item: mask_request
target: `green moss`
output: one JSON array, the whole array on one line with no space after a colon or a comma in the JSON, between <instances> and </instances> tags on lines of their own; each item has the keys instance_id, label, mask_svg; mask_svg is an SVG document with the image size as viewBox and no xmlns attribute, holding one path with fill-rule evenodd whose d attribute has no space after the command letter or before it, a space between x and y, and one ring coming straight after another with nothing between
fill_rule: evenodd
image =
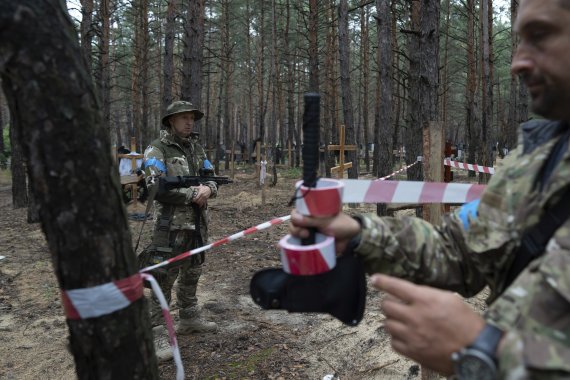
<instances>
[{"instance_id":1,"label":"green moss","mask_svg":"<svg viewBox=\"0 0 570 380\"><path fill-rule=\"evenodd\" d=\"M284 178L288 178L293 179L298 178L298 179L302 178L302 168L300 167L296 167L292 168L289 168L279 173Z\"/></svg>"},{"instance_id":2,"label":"green moss","mask_svg":"<svg viewBox=\"0 0 570 380\"><path fill-rule=\"evenodd\" d=\"M240 379L246 377L257 368L259 364L271 357L275 349L273 348L267 348L258 351L243 359L238 361L231 361L217 370L216 374L207 375L206 379L210 380L219 379L221 370L223 373L223 377L227 379Z\"/></svg>"}]
</instances>

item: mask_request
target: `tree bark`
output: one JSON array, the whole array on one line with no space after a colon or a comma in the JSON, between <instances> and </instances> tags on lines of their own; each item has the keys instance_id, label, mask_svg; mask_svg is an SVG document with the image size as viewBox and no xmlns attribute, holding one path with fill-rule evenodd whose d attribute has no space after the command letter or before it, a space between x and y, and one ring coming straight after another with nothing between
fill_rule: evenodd
<instances>
[{"instance_id":1,"label":"tree bark","mask_svg":"<svg viewBox=\"0 0 570 380\"><path fill-rule=\"evenodd\" d=\"M364 156L366 171L370 174L370 159L368 147L370 143L369 109L369 98L370 58L369 33L368 12L366 7L362 7L360 16L362 39L361 49L362 69L362 102L363 139L364 141Z\"/></svg>"},{"instance_id":2,"label":"tree bark","mask_svg":"<svg viewBox=\"0 0 570 380\"><path fill-rule=\"evenodd\" d=\"M409 77L408 116L409 124L405 136L406 162L408 165L414 163L418 156L422 155L423 144L422 143L422 118L420 104L420 23L420 0L411 2L410 7L412 32L408 34ZM406 171L408 180L423 181L423 171L421 165L415 165Z\"/></svg>"},{"instance_id":3,"label":"tree bark","mask_svg":"<svg viewBox=\"0 0 570 380\"><path fill-rule=\"evenodd\" d=\"M381 177L391 173L393 166L392 140L393 136L392 101L393 90L392 83L392 24L390 8L390 0L376 0L377 16L377 37L378 41L377 58L379 65L378 81L379 91L379 96L376 116L376 120L378 131L378 141L374 142L378 145L378 156L379 160L377 177ZM385 204L377 204L377 215L386 215L387 207Z\"/></svg>"},{"instance_id":4,"label":"tree bark","mask_svg":"<svg viewBox=\"0 0 570 380\"><path fill-rule=\"evenodd\" d=\"M27 207L28 206L26 168L23 147L22 135L20 131L20 119L13 113L17 106L9 95L8 91L5 90L7 101L11 110L10 115L10 133L11 161L10 168L12 176L12 204L14 209ZM8 83L2 82L4 89Z\"/></svg>"},{"instance_id":5,"label":"tree bark","mask_svg":"<svg viewBox=\"0 0 570 380\"><path fill-rule=\"evenodd\" d=\"M492 24L489 19L489 13L492 9L491 0L481 0L482 37L482 96L483 108L481 130L481 143L480 162L483 166L492 167L492 148L493 142L492 138L493 114L493 93L491 71ZM487 173L479 173L479 183L487 183L490 177Z\"/></svg>"},{"instance_id":6,"label":"tree bark","mask_svg":"<svg viewBox=\"0 0 570 380\"><path fill-rule=\"evenodd\" d=\"M295 119L295 77L294 73L295 59L291 55L289 42L291 13L290 12L290 0L286 0L285 11L286 12L285 19L284 42L284 50L283 54L285 61L285 74L287 83L286 88L287 127L287 135L286 144L283 148L293 150L297 142L295 138L295 130L296 126ZM288 165L291 169L296 166L296 155L292 152L287 151L290 158Z\"/></svg>"},{"instance_id":7,"label":"tree bark","mask_svg":"<svg viewBox=\"0 0 570 380\"><path fill-rule=\"evenodd\" d=\"M191 102L198 107L202 107L201 93L202 87L202 74L203 54L204 36L205 14L205 0L195 0L189 2L185 23L184 34L185 45L184 50L183 77L182 82L182 98ZM201 127L201 121L197 121L195 125L196 130L199 131Z\"/></svg>"},{"instance_id":8,"label":"tree bark","mask_svg":"<svg viewBox=\"0 0 570 380\"><path fill-rule=\"evenodd\" d=\"M173 100L172 90L173 88L174 66L174 53L175 23L177 12L177 0L170 0L167 4L167 13L165 26L164 45L163 83L163 90L161 116L163 115L167 107Z\"/></svg>"},{"instance_id":9,"label":"tree bark","mask_svg":"<svg viewBox=\"0 0 570 380\"><path fill-rule=\"evenodd\" d=\"M309 55L308 59L309 63L309 91L319 93L319 70L318 47L318 20L319 16L318 9L318 0L309 0L309 20L308 24L309 42Z\"/></svg>"},{"instance_id":10,"label":"tree bark","mask_svg":"<svg viewBox=\"0 0 570 380\"><path fill-rule=\"evenodd\" d=\"M82 55L88 70L91 74L92 68L92 49L93 29L92 25L93 21L93 13L94 7L93 0L81 0L81 11L82 17L80 27L81 43L81 47Z\"/></svg>"},{"instance_id":11,"label":"tree bark","mask_svg":"<svg viewBox=\"0 0 570 380\"><path fill-rule=\"evenodd\" d=\"M111 133L110 114L110 92L111 86L110 79L110 53L109 49L110 45L110 29L111 7L111 0L100 0L99 16L101 20L101 33L99 41L99 62L97 68L95 77L98 84L103 111L103 122L109 134Z\"/></svg>"},{"instance_id":12,"label":"tree bark","mask_svg":"<svg viewBox=\"0 0 570 380\"><path fill-rule=\"evenodd\" d=\"M348 0L340 0L339 11L339 56L341 87L343 110L343 116L346 133L347 144L358 145L354 122L354 114L352 100L352 91L350 69L350 51L349 46L350 44L348 32ZM358 178L359 172L359 165L358 150L348 151L348 162L352 162L352 167L348 171L348 177L353 179Z\"/></svg>"},{"instance_id":13,"label":"tree bark","mask_svg":"<svg viewBox=\"0 0 570 380\"><path fill-rule=\"evenodd\" d=\"M4 111L4 95L0 90L0 170L5 170L6 168L5 166L7 158L6 155L6 146L4 138L4 129L6 118L6 114ZM0 84L1 87L1 81Z\"/></svg>"},{"instance_id":14,"label":"tree bark","mask_svg":"<svg viewBox=\"0 0 570 380\"><path fill-rule=\"evenodd\" d=\"M477 162L477 154L479 147L480 138L479 133L477 111L477 96L476 98L477 88L476 61L475 56L475 23L474 19L475 5L475 0L467 0L466 6L467 20L467 71L466 102L466 126L467 150L466 158L468 163L473 163ZM469 171L469 176L473 176L476 174L472 171Z\"/></svg>"},{"instance_id":15,"label":"tree bark","mask_svg":"<svg viewBox=\"0 0 570 380\"><path fill-rule=\"evenodd\" d=\"M150 38L149 33L148 8L148 0L139 0L141 7L140 15L141 35L141 83L141 89L140 87L142 104L141 113L141 133L137 142L137 152L143 152L143 150L150 142L155 137L149 127L149 110L150 106L149 101L149 41Z\"/></svg>"},{"instance_id":16,"label":"tree bark","mask_svg":"<svg viewBox=\"0 0 570 380\"><path fill-rule=\"evenodd\" d=\"M109 137L90 76L85 67L74 29L61 1L57 0L20 0L19 2L0 2L0 50L3 60L0 71L6 96L10 99L10 108L16 122L29 168L31 188L39 204L41 224L47 240L59 286L63 290L87 288L125 278L136 273L137 268L125 211L122 202L116 165L111 161ZM70 333L70 348L74 356L78 379L158 378L158 373L145 298L140 298L125 308L108 315L87 319L67 320Z\"/></svg>"}]
</instances>

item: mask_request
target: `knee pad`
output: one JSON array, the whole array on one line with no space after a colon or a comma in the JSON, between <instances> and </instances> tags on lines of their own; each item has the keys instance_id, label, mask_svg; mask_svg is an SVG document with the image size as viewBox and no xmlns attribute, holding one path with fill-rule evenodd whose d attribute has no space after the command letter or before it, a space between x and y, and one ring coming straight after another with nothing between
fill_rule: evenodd
<instances>
[{"instance_id":1,"label":"knee pad","mask_svg":"<svg viewBox=\"0 0 570 380\"><path fill-rule=\"evenodd\" d=\"M328 313L348 325L355 326L362 320L365 308L366 294L366 281L364 269L360 259L352 255L338 257L336 265L332 270L316 275L307 276L286 274L281 268L265 269L255 273L250 282L250 294L255 303L265 309L280 309L292 312L305 312Z\"/></svg>"}]
</instances>

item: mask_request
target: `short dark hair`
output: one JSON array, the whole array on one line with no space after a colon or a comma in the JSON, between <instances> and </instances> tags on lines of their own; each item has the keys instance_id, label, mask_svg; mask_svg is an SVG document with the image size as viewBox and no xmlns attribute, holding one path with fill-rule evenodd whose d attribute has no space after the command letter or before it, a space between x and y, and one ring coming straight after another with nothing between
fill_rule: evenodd
<instances>
[{"instance_id":1,"label":"short dark hair","mask_svg":"<svg viewBox=\"0 0 570 380\"><path fill-rule=\"evenodd\" d=\"M559 2L560 6L568 10L570 10L570 0L559 0Z\"/></svg>"}]
</instances>

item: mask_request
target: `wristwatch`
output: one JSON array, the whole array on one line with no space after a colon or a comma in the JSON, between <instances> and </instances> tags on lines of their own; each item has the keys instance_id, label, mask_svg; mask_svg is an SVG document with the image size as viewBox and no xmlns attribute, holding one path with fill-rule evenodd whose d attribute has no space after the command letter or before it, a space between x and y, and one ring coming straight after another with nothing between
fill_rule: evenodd
<instances>
[{"instance_id":1,"label":"wristwatch","mask_svg":"<svg viewBox=\"0 0 570 380\"><path fill-rule=\"evenodd\" d=\"M452 359L454 366L455 375L458 380L493 380L497 378L497 360L496 355L497 347L503 334L502 330L490 324L486 324L482 331L473 343L457 352L452 354Z\"/></svg>"}]
</instances>

